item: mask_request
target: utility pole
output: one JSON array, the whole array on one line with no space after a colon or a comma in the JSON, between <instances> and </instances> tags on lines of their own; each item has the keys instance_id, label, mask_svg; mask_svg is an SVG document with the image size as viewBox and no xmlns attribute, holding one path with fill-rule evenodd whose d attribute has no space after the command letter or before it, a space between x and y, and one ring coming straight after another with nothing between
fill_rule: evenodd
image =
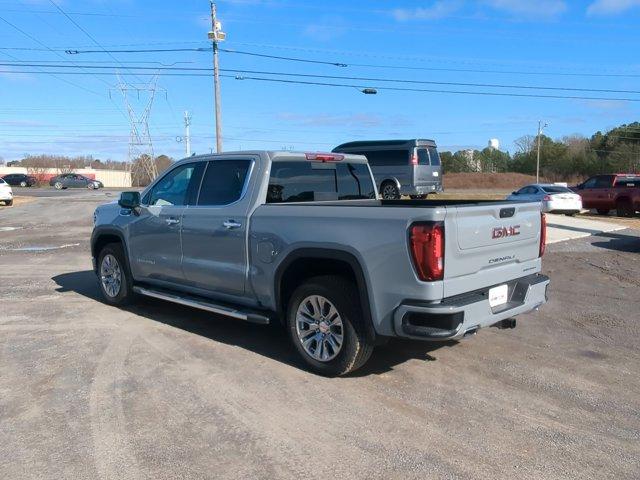
<instances>
[{"instance_id":1,"label":"utility pole","mask_svg":"<svg viewBox=\"0 0 640 480\"><path fill-rule=\"evenodd\" d=\"M222 30L222 24L217 20L216 11L216 5L213 0L210 0L211 20L211 30L208 34L208 38L212 41L213 60L214 80L214 98L215 116L216 138L216 147L217 153L222 153L222 137L221 114L221 108L219 74L218 47L218 42L225 40L226 35Z\"/></svg>"},{"instance_id":2,"label":"utility pole","mask_svg":"<svg viewBox=\"0 0 640 480\"><path fill-rule=\"evenodd\" d=\"M537 143L537 151L536 174L536 183L539 183L540 158L541 140L541 136L543 129L549 126L545 123L543 126L541 121L538 122Z\"/></svg>"},{"instance_id":3,"label":"utility pole","mask_svg":"<svg viewBox=\"0 0 640 480\"><path fill-rule=\"evenodd\" d=\"M185 135L185 149L186 157L191 157L191 143L190 134L191 114L187 111L184 112Z\"/></svg>"}]
</instances>

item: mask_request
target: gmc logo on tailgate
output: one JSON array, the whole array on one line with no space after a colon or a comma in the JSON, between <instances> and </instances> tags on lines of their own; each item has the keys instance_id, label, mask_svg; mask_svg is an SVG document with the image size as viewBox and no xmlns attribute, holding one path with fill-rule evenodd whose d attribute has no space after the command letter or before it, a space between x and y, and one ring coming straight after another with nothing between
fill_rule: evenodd
<instances>
[{"instance_id":1,"label":"gmc logo on tailgate","mask_svg":"<svg viewBox=\"0 0 640 480\"><path fill-rule=\"evenodd\" d=\"M501 227L497 227L492 230L492 239L496 239L514 236L520 235L520 231L521 225L513 225L515 226Z\"/></svg>"}]
</instances>

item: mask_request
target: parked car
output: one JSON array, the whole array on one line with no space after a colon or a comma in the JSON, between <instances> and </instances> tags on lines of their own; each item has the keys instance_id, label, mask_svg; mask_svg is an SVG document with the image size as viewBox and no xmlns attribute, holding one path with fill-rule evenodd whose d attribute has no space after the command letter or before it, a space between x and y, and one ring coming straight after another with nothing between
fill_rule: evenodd
<instances>
[{"instance_id":1,"label":"parked car","mask_svg":"<svg viewBox=\"0 0 640 480\"><path fill-rule=\"evenodd\" d=\"M5 206L9 206L13 205L13 192L10 185L2 179L0 177L0 201L4 202Z\"/></svg>"},{"instance_id":2,"label":"parked car","mask_svg":"<svg viewBox=\"0 0 640 480\"><path fill-rule=\"evenodd\" d=\"M35 177L20 173L16 173L14 174L8 174L2 177L8 185L26 187L31 187L37 184L37 180Z\"/></svg>"},{"instance_id":3,"label":"parked car","mask_svg":"<svg viewBox=\"0 0 640 480\"><path fill-rule=\"evenodd\" d=\"M76 188L83 188L96 189L104 187L103 183L97 180L92 179L79 174L69 173L56 176L50 179L49 184L57 189Z\"/></svg>"},{"instance_id":4,"label":"parked car","mask_svg":"<svg viewBox=\"0 0 640 480\"><path fill-rule=\"evenodd\" d=\"M524 187L508 196L506 200L517 201L534 201L541 202L543 212L557 213L561 213L572 216L580 212L583 207L581 197L566 186L551 184L532 184Z\"/></svg>"},{"instance_id":5,"label":"parked car","mask_svg":"<svg viewBox=\"0 0 640 480\"><path fill-rule=\"evenodd\" d=\"M615 209L618 216L623 217L629 217L634 215L636 211L640 211L640 175L634 174L609 174L607 175L598 175L590 178L581 184L577 185L574 189L581 196L584 208L595 209L600 215L607 215L609 211Z\"/></svg>"},{"instance_id":6,"label":"parked car","mask_svg":"<svg viewBox=\"0 0 640 480\"><path fill-rule=\"evenodd\" d=\"M343 154L248 151L193 157L177 162L142 192L123 192L118 202L100 206L95 210L91 246L93 264L105 302L120 306L132 301L136 293L260 324L280 322L286 327L296 350L309 368L324 375L341 375L363 366L376 344L390 337L435 340L460 339L488 326L515 327L513 316L533 310L545 303L549 279L540 273L547 226L537 203L498 201L378 200L376 186L365 157Z\"/></svg>"},{"instance_id":7,"label":"parked car","mask_svg":"<svg viewBox=\"0 0 640 480\"><path fill-rule=\"evenodd\" d=\"M408 195L414 198L422 198L429 194L443 191L441 161L434 140L428 140L414 139L410 140L360 141L345 143L333 149L333 152L349 153L363 155L367 158L375 179L378 190L384 199L398 199L403 195Z\"/></svg>"}]
</instances>

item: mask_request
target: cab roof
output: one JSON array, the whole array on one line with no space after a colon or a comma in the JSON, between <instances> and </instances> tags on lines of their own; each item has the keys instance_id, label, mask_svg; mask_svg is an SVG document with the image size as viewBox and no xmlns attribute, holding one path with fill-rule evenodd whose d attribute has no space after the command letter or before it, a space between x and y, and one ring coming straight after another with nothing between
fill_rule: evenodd
<instances>
[{"instance_id":1,"label":"cab roof","mask_svg":"<svg viewBox=\"0 0 640 480\"><path fill-rule=\"evenodd\" d=\"M410 148L418 146L431 146L435 147L436 145L435 141L430 139L410 139L406 140L398 139L393 140L387 140L355 141L344 143L339 145L333 149L334 152L345 148L379 147L403 147Z\"/></svg>"}]
</instances>

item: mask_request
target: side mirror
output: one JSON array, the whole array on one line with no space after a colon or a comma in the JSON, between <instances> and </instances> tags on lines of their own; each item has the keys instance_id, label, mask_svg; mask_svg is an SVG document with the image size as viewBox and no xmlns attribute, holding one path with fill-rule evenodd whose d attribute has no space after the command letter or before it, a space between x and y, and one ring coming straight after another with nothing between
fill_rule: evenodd
<instances>
[{"instance_id":1,"label":"side mirror","mask_svg":"<svg viewBox=\"0 0 640 480\"><path fill-rule=\"evenodd\" d=\"M512 195L518 195L520 194L516 191L514 191L513 190Z\"/></svg>"},{"instance_id":2,"label":"side mirror","mask_svg":"<svg viewBox=\"0 0 640 480\"><path fill-rule=\"evenodd\" d=\"M140 198L140 193L137 191L131 191L127 192L122 192L118 201L119 206L123 208L130 209L134 209L140 206L141 199Z\"/></svg>"}]
</instances>

